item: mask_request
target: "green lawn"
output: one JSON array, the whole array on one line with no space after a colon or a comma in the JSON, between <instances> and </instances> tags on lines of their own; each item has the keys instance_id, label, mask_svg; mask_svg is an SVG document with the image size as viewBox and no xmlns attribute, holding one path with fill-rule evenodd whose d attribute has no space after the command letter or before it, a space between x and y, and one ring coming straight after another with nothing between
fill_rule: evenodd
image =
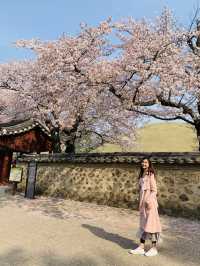
<instances>
[{"instance_id":1,"label":"green lawn","mask_svg":"<svg viewBox=\"0 0 200 266\"><path fill-rule=\"evenodd\" d=\"M138 129L138 137L136 145L134 149L127 151L148 152L154 152L158 151L163 152L183 152L198 151L198 144L196 135L195 131L191 125L183 123L176 123L168 122L166 123L160 123L148 124L142 128ZM121 146L110 144L106 144L92 152L119 152L123 150L119 147Z\"/></svg>"}]
</instances>

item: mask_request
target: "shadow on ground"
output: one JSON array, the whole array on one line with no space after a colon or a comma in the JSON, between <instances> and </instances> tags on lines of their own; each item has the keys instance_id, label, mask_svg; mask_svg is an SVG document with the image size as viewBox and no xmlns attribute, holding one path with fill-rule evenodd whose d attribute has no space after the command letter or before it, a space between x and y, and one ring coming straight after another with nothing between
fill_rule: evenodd
<instances>
[{"instance_id":1,"label":"shadow on ground","mask_svg":"<svg viewBox=\"0 0 200 266\"><path fill-rule=\"evenodd\" d=\"M159 256L152 258L148 261L143 261L143 258L137 258L138 266L154 265L159 266L167 265L174 266L180 265L199 266L200 254L200 222L179 218L173 218L165 216L162 216L163 221L167 224L167 230L164 231L165 235L164 242L159 247ZM97 237L111 242L118 245L123 249L122 253L124 257L129 256L126 250L137 246L131 239L124 237L119 234L111 233L100 227L92 225L88 221L93 214L89 217L82 215L78 205L71 203L71 209L68 210L69 205L65 206L63 199L55 198L49 198L34 200L25 199L22 195L11 196L10 194L5 197L0 197L0 208L10 205L16 207L25 207L27 212L39 211L44 215L60 219L77 218L85 219L82 227L90 232L95 236L93 241L95 241L95 237ZM89 258L87 256L81 257L77 256L73 258L64 258L56 256L56 254L42 254L40 258L40 264L28 264L33 259L21 250L19 249L14 249L6 254L0 255L0 266L27 266L31 265L38 266L65 266L77 266L75 265L84 266L101 266L110 265L125 266L131 264L120 264L120 262L116 260L116 255L114 249L112 254L102 254L109 263L100 265L98 259L96 261L93 257ZM106 225L107 221L103 222L102 217L100 221L97 221L101 227L102 223ZM91 213L94 206L85 205ZM127 226L127 231L134 229ZM140 265L139 262L143 263ZM132 265L137 265L133 263Z\"/></svg>"},{"instance_id":2,"label":"shadow on ground","mask_svg":"<svg viewBox=\"0 0 200 266\"><path fill-rule=\"evenodd\" d=\"M73 217L80 218L78 213L74 212L67 212L67 210L63 208L64 209L60 208L60 209L57 207L61 206L64 200L63 199L55 198L45 198L45 200L44 201L40 200L39 204L36 197L36 199L29 199L25 198L21 195L18 194L14 196L13 196L9 194L0 198L0 208L3 207L14 204L20 208L21 207L27 207L27 211L31 212L34 211L38 211L45 215L61 219L65 219ZM83 217L81 218L85 218L87 217Z\"/></svg>"},{"instance_id":3,"label":"shadow on ground","mask_svg":"<svg viewBox=\"0 0 200 266\"><path fill-rule=\"evenodd\" d=\"M34 258L30 256L30 254L25 253L23 250L19 249L13 249L8 252L1 255L0 256L0 265L3 266L73 266L95 266L99 265L95 260L86 256L82 257L76 256L78 257L70 258L64 258L60 257L55 254L51 253L52 254L40 254L39 258Z\"/></svg>"},{"instance_id":4,"label":"shadow on ground","mask_svg":"<svg viewBox=\"0 0 200 266\"><path fill-rule=\"evenodd\" d=\"M111 233L106 231L102 228L94 226L87 224L82 224L82 227L87 229L96 236L101 238L112 242L116 244L117 244L124 249L129 249L136 248L137 246L137 244L133 242L133 240L123 237L118 234Z\"/></svg>"},{"instance_id":5,"label":"shadow on ground","mask_svg":"<svg viewBox=\"0 0 200 266\"><path fill-rule=\"evenodd\" d=\"M100 253L99 256L94 256L82 255L78 254L73 257L65 258L56 254L52 252L47 252L42 254L38 254L38 257L27 253L21 249L12 249L6 253L0 255L0 265L3 266L130 266L134 265L141 266L134 262L130 264L130 262L125 262L122 258L122 261L119 257L112 254L108 254L107 252ZM146 263L143 265L148 266Z\"/></svg>"},{"instance_id":6,"label":"shadow on ground","mask_svg":"<svg viewBox=\"0 0 200 266\"><path fill-rule=\"evenodd\" d=\"M179 265L183 265L198 266L199 264L200 255L199 238L194 241L188 240L188 237L182 237L180 242L180 237L175 235L172 237L165 236L164 243L159 245L159 257L164 259L164 261L170 261L170 263L166 265L172 265L171 262L174 266ZM125 238L117 234L114 234L106 231L102 228L88 224L82 224L82 227L87 229L93 234L98 237L112 242L117 244L124 249L129 249L137 247L137 244L132 241L131 239ZM161 262L154 263L157 257L151 258L150 259L153 264L159 266ZM147 242L147 249L151 246L150 242Z\"/></svg>"}]
</instances>

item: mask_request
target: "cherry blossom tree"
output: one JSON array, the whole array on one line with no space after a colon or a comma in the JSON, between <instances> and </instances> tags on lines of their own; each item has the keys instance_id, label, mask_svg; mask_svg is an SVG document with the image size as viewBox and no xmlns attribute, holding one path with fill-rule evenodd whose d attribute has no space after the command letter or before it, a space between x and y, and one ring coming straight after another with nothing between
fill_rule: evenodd
<instances>
[{"instance_id":1,"label":"cherry blossom tree","mask_svg":"<svg viewBox=\"0 0 200 266\"><path fill-rule=\"evenodd\" d=\"M103 143L103 138L107 138L109 141L122 139L120 134L130 135L130 129L135 129L136 122L140 115L146 115L164 120L175 120L179 119L194 126L200 142L200 125L199 60L199 26L195 29L186 30L178 25L169 9L164 9L163 13L153 21L142 20L138 21L131 18L115 23L110 20L103 22L98 26L93 28L82 24L80 34L74 37L63 35L59 40L43 42L38 40L21 40L17 42L17 46L33 49L38 57L31 62L26 62L11 74L11 80L0 77L3 86L7 85L6 79L12 84L6 87L16 88L20 96L20 101L25 101L24 106L32 106L35 114L41 116L44 121L64 134L68 152L74 151L74 143L89 132L98 138L99 143ZM111 41L113 32L118 38L118 42ZM13 76L17 81L13 83ZM22 71L25 66L26 70Z\"/></svg>"},{"instance_id":2,"label":"cherry blossom tree","mask_svg":"<svg viewBox=\"0 0 200 266\"><path fill-rule=\"evenodd\" d=\"M67 145L66 152L74 152L75 142L82 136L87 133L94 134L104 141L112 140L114 142L126 143L118 136L129 134L134 131L136 120L134 121L132 113L127 125L124 123L122 117L128 121L129 112L120 109L121 102L112 95L108 96L104 93L107 87L106 81L106 77L98 74L106 71L103 69L109 65L106 63L111 61L110 56L115 49L110 44L107 36L111 31L110 20L101 23L97 28L91 28L86 25L82 25L80 35L73 37L63 35L59 40L44 42L37 40L21 40L17 42L17 46L27 48L34 50L37 56L35 60L28 62L19 62L0 66L0 86L9 91L14 91L18 98L17 103L27 110L25 113L35 117L39 117L42 121L49 125L54 133L60 133ZM107 125L102 132L98 129L103 122ZM109 102L110 108L105 103L110 96ZM118 105L118 113L115 106L115 115L113 115L115 105ZM128 141L132 144L134 138ZM101 71L95 71L100 67ZM96 117L93 116L95 111ZM57 151L60 151L59 146ZM95 127L92 123L95 123ZM119 126L121 121L121 127Z\"/></svg>"},{"instance_id":3,"label":"cherry blossom tree","mask_svg":"<svg viewBox=\"0 0 200 266\"><path fill-rule=\"evenodd\" d=\"M106 143L119 144L124 151L134 149L136 143L137 131L136 129L139 121L142 119L137 116L133 116L132 112L124 110L119 100L115 97L108 91L99 95L97 102L89 104L86 113L85 111L83 122L79 131L80 134L78 139L82 140L78 142L79 146L82 150L89 151L95 147L101 146Z\"/></svg>"},{"instance_id":4,"label":"cherry blossom tree","mask_svg":"<svg viewBox=\"0 0 200 266\"><path fill-rule=\"evenodd\" d=\"M31 77L32 69L32 63L27 61L25 62L16 62L0 64L0 91L1 95L0 102L0 121L1 123L5 122L9 122L11 120L22 120L27 118L31 115L33 115L33 111L35 106L34 104L34 100L32 99L32 95L27 93L30 88L31 91L31 83L29 77ZM26 101L24 101L25 95L26 97Z\"/></svg>"},{"instance_id":5,"label":"cherry blossom tree","mask_svg":"<svg viewBox=\"0 0 200 266\"><path fill-rule=\"evenodd\" d=\"M165 9L161 15L153 22L144 20L138 21L131 19L115 24L121 44L117 46L121 49L121 56L116 60L110 64L117 64L119 74L115 80L112 79L108 80L109 85L109 89L121 102L126 110L136 112L163 120L181 120L192 125L196 130L198 139L200 143L200 113L199 66L199 28L189 31L179 27L168 9ZM114 67L116 72L116 65Z\"/></svg>"}]
</instances>

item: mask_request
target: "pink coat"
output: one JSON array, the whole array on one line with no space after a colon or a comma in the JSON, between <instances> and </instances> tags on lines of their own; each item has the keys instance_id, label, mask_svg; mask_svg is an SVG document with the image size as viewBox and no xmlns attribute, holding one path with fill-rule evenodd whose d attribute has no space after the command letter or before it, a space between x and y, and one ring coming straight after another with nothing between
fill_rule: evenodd
<instances>
[{"instance_id":1,"label":"pink coat","mask_svg":"<svg viewBox=\"0 0 200 266\"><path fill-rule=\"evenodd\" d=\"M161 232L161 225L158 212L157 192L157 188L156 181L154 176L155 175L151 173L150 175L144 175L144 177L140 178L139 182L140 190L140 204L141 206L139 212L140 210L140 228L141 228L146 232L152 233ZM146 195L145 193L146 190Z\"/></svg>"}]
</instances>

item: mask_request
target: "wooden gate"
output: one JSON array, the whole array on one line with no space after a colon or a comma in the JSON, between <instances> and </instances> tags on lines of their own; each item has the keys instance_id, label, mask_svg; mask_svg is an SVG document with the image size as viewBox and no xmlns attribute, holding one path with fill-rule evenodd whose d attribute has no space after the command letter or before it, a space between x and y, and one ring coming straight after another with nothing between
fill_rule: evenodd
<instances>
[{"instance_id":1,"label":"wooden gate","mask_svg":"<svg viewBox=\"0 0 200 266\"><path fill-rule=\"evenodd\" d=\"M12 160L12 152L10 151L0 151L0 185L7 184L9 179L10 172Z\"/></svg>"}]
</instances>

